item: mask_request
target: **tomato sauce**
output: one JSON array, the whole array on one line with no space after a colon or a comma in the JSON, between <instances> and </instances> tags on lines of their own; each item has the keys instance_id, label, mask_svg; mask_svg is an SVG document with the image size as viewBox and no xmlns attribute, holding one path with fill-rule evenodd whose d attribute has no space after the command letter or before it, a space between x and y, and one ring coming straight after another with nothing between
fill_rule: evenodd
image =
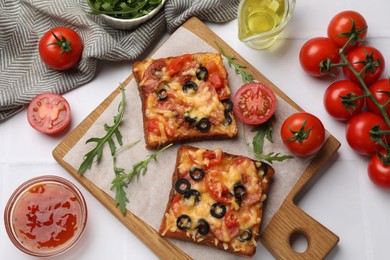
<instances>
[{"instance_id":1,"label":"tomato sauce","mask_svg":"<svg viewBox=\"0 0 390 260\"><path fill-rule=\"evenodd\" d=\"M82 218L82 206L80 200L72 190L65 186L59 183L52 183L48 182L33 185L20 197L20 199L16 202L12 216L14 234L23 246L33 251L50 251L54 250L58 247L66 246L84 225Z\"/></svg>"}]
</instances>

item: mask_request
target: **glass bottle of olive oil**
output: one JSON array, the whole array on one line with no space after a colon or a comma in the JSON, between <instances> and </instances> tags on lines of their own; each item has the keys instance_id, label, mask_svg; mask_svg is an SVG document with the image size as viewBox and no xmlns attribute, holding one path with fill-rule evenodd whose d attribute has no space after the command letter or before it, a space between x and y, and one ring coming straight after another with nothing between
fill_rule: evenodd
<instances>
[{"instance_id":1,"label":"glass bottle of olive oil","mask_svg":"<svg viewBox=\"0 0 390 260\"><path fill-rule=\"evenodd\" d=\"M285 8L285 0L242 0L241 7L239 11L239 39L242 40L249 37L257 34L266 32L271 30L277 26L282 22L284 18Z\"/></svg>"}]
</instances>

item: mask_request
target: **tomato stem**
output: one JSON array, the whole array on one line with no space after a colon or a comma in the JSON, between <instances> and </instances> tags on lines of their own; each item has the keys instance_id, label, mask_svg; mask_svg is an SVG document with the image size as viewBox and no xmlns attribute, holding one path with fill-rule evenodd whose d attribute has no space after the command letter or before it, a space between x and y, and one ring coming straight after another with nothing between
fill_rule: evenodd
<instances>
[{"instance_id":1,"label":"tomato stem","mask_svg":"<svg viewBox=\"0 0 390 260\"><path fill-rule=\"evenodd\" d=\"M56 45L60 47L62 51L61 54L62 55L67 52L71 52L72 50L72 46L71 48L72 43L71 41L67 41L67 40L61 33L61 39L55 34L52 32L53 37L57 40L53 42L48 44L48 46L52 45Z\"/></svg>"}]
</instances>

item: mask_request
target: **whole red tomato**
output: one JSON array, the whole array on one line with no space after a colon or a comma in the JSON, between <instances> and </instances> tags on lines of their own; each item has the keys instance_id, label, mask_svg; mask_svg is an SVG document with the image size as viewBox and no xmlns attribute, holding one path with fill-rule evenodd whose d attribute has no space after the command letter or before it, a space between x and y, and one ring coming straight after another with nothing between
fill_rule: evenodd
<instances>
[{"instance_id":1,"label":"whole red tomato","mask_svg":"<svg viewBox=\"0 0 390 260\"><path fill-rule=\"evenodd\" d=\"M378 186L385 189L390 189L390 165L385 165L377 153L370 160L368 164L368 174L371 181ZM381 150L379 155L385 155L385 150Z\"/></svg>"},{"instance_id":2,"label":"whole red tomato","mask_svg":"<svg viewBox=\"0 0 390 260\"><path fill-rule=\"evenodd\" d=\"M349 120L353 116L361 112L363 108L365 102L365 98L361 98L354 100L348 100L348 98L352 99L363 95L362 89L355 83L351 81L347 80L341 80L333 83L327 88L324 94L323 104L325 108L329 115L338 120Z\"/></svg>"},{"instance_id":3,"label":"whole red tomato","mask_svg":"<svg viewBox=\"0 0 390 260\"><path fill-rule=\"evenodd\" d=\"M346 44L352 32L354 34L360 39L359 40L355 40L351 42L346 46L345 51L347 51L355 47L359 46L361 41L365 40L367 33L367 25L366 21L363 16L359 13L351 10L347 10L339 13L334 16L330 22L328 26L327 31L328 38L332 40L340 49ZM354 22L354 27L352 26Z\"/></svg>"},{"instance_id":4,"label":"whole red tomato","mask_svg":"<svg viewBox=\"0 0 390 260\"><path fill-rule=\"evenodd\" d=\"M337 46L329 38L323 37L317 37L307 41L301 48L299 56L300 63L305 72L314 77L320 77L332 73L334 74L336 71L336 67L330 68L325 62L328 58L331 63L338 63L340 58L339 55L339 50Z\"/></svg>"},{"instance_id":5,"label":"whole red tomato","mask_svg":"<svg viewBox=\"0 0 390 260\"><path fill-rule=\"evenodd\" d=\"M364 82L368 87L373 83L379 79L383 72L385 67L385 61L383 56L381 52L375 48L370 46L360 46L349 51L346 56L347 59L357 73L361 73ZM359 84L360 84L359 80L349 68L348 66L344 66L343 71L344 75L349 79ZM365 66L368 66L367 70L361 72Z\"/></svg>"},{"instance_id":6,"label":"whole red tomato","mask_svg":"<svg viewBox=\"0 0 390 260\"><path fill-rule=\"evenodd\" d=\"M305 112L298 112L289 116L283 123L281 129L281 137L285 146L294 154L298 156L304 157L312 155L319 151L325 141L325 129L321 121L315 116L309 113Z\"/></svg>"},{"instance_id":7,"label":"whole red tomato","mask_svg":"<svg viewBox=\"0 0 390 260\"><path fill-rule=\"evenodd\" d=\"M45 64L49 67L53 69L62 71L70 69L77 65L81 57L83 48L83 44L81 39L79 35L73 30L69 28L63 27L58 27L50 30L44 34L40 40L39 45L39 52L42 59Z\"/></svg>"},{"instance_id":8,"label":"whole red tomato","mask_svg":"<svg viewBox=\"0 0 390 260\"><path fill-rule=\"evenodd\" d=\"M383 105L387 102L389 102L390 84L390 79L381 79L372 84L369 88L370 91L373 96L379 103ZM367 106L369 110L370 111L374 113L382 116L382 115L379 109L375 104L370 98L367 98L366 101ZM388 104L386 107L386 112L390 117L390 107Z\"/></svg>"},{"instance_id":9,"label":"whole red tomato","mask_svg":"<svg viewBox=\"0 0 390 260\"><path fill-rule=\"evenodd\" d=\"M370 130L375 126L379 126L381 130L387 130L389 129L386 123L382 117L371 112L363 112L352 117L348 122L346 128L346 139L351 148L356 152L362 155L368 155L370 156L375 154L377 150L381 149L381 145L377 142L372 139L370 135Z\"/></svg>"}]
</instances>

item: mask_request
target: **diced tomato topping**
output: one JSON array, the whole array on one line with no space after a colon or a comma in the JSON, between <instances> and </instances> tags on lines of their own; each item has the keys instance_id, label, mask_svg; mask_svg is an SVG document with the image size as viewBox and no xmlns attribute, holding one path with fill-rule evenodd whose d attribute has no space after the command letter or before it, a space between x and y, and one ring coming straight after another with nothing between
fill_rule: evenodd
<instances>
[{"instance_id":1,"label":"diced tomato topping","mask_svg":"<svg viewBox=\"0 0 390 260\"><path fill-rule=\"evenodd\" d=\"M222 160L223 154L222 150L220 149L213 150L215 151L208 150L203 153L203 159L208 159L208 161L209 161L207 166L210 167L212 167L220 164Z\"/></svg>"},{"instance_id":2,"label":"diced tomato topping","mask_svg":"<svg viewBox=\"0 0 390 260\"><path fill-rule=\"evenodd\" d=\"M227 205L231 204L232 196L228 187L221 181L222 177L220 172L216 171L212 171L214 172L209 172L207 173L205 183L206 181L206 188L211 197L218 202L222 203L223 204Z\"/></svg>"},{"instance_id":3,"label":"diced tomato topping","mask_svg":"<svg viewBox=\"0 0 390 260\"><path fill-rule=\"evenodd\" d=\"M210 75L214 73L219 71L219 68L216 63L212 60L213 61L208 62L206 66L207 71L208 69L208 74Z\"/></svg>"},{"instance_id":4,"label":"diced tomato topping","mask_svg":"<svg viewBox=\"0 0 390 260\"><path fill-rule=\"evenodd\" d=\"M148 120L147 121L147 131L150 133L152 133L158 136L161 136L160 128L159 127L159 123L157 119L150 119Z\"/></svg>"},{"instance_id":5,"label":"diced tomato topping","mask_svg":"<svg viewBox=\"0 0 390 260\"><path fill-rule=\"evenodd\" d=\"M236 211L234 209L230 209L226 214L224 220L227 228L231 228L238 227L239 225L238 219L235 213Z\"/></svg>"},{"instance_id":6,"label":"diced tomato topping","mask_svg":"<svg viewBox=\"0 0 390 260\"><path fill-rule=\"evenodd\" d=\"M221 74L217 72L213 72L209 77L209 79L211 83L215 88L217 90L218 90L224 87L225 83L224 79L221 75Z\"/></svg>"},{"instance_id":7,"label":"diced tomato topping","mask_svg":"<svg viewBox=\"0 0 390 260\"><path fill-rule=\"evenodd\" d=\"M168 64L167 69L167 74L170 76L172 76L181 71L185 66L187 62L191 62L192 60L192 55L190 54L185 54L185 55L178 57L173 60Z\"/></svg>"}]
</instances>

